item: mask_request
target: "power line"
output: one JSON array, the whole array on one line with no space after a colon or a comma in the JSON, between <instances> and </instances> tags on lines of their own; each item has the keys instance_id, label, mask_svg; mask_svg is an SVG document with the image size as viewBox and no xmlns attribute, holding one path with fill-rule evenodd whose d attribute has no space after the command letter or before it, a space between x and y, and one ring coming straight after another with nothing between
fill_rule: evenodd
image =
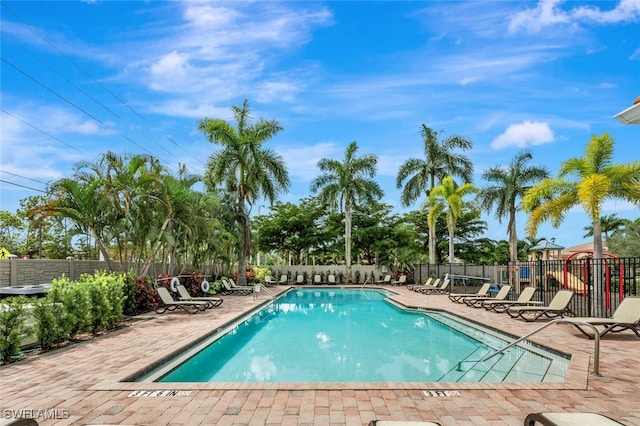
<instances>
[{"instance_id":1,"label":"power line","mask_svg":"<svg viewBox=\"0 0 640 426\"><path fill-rule=\"evenodd\" d=\"M52 89L42 83L4 58L0 58L4 62L9 65L13 68L45 89L57 96L77 109L95 120L101 124L105 125L102 121L86 111L81 108Z\"/></svg>"},{"instance_id":2,"label":"power line","mask_svg":"<svg viewBox=\"0 0 640 426\"><path fill-rule=\"evenodd\" d=\"M121 99L96 79L83 68L74 61L69 57L55 45L51 42L45 37L38 36L48 44L73 65L106 91L106 92L110 94L122 104L135 114L140 118L144 120L144 117L128 105L125 101ZM3 2L2 1L2 6L6 8L6 9L23 23L26 25L30 25L24 20Z\"/></svg>"},{"instance_id":3,"label":"power line","mask_svg":"<svg viewBox=\"0 0 640 426\"><path fill-rule=\"evenodd\" d=\"M1 182L11 185L28 189L46 194L46 191L30 187L23 185L0 179L0 183Z\"/></svg>"},{"instance_id":4,"label":"power line","mask_svg":"<svg viewBox=\"0 0 640 426\"><path fill-rule=\"evenodd\" d=\"M97 104L116 117L119 118L121 117L92 96L67 78L47 63L18 42L12 37L7 35L5 31L3 37L22 49L62 79L76 89L89 98Z\"/></svg>"},{"instance_id":5,"label":"power line","mask_svg":"<svg viewBox=\"0 0 640 426\"><path fill-rule=\"evenodd\" d=\"M47 183L45 182L39 181L35 179L30 178L20 175L10 172L2 170L0 170L0 173L4 173L27 180L28 180L45 185L47 185Z\"/></svg>"},{"instance_id":6,"label":"power line","mask_svg":"<svg viewBox=\"0 0 640 426\"><path fill-rule=\"evenodd\" d=\"M21 122L29 126L51 138L60 142L66 146L82 154L86 154L85 153L77 148L50 134L41 129L34 125L10 113L1 107L0 110L4 113Z\"/></svg>"}]
</instances>

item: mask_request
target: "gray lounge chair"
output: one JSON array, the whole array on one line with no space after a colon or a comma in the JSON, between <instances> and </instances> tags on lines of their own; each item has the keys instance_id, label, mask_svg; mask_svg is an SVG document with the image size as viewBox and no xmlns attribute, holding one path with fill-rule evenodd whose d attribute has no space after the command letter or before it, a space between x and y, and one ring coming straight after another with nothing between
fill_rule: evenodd
<instances>
[{"instance_id":1,"label":"gray lounge chair","mask_svg":"<svg viewBox=\"0 0 640 426\"><path fill-rule=\"evenodd\" d=\"M489 296L489 291L491 287L491 284L485 282L478 291L478 292L473 294L467 293L449 293L449 300L459 303L463 303L463 299L469 297L484 297Z\"/></svg>"},{"instance_id":2,"label":"gray lounge chair","mask_svg":"<svg viewBox=\"0 0 640 426\"><path fill-rule=\"evenodd\" d=\"M180 301L203 301L209 304L211 308L220 306L223 302L223 299L216 297L208 296L210 297L196 297L192 296L184 285L177 285L177 290Z\"/></svg>"},{"instance_id":3,"label":"gray lounge chair","mask_svg":"<svg viewBox=\"0 0 640 426\"><path fill-rule=\"evenodd\" d=\"M486 296L465 298L461 300L467 305L473 307L481 307L484 301L504 301L508 296L511 289L511 285L503 285L498 292L494 297Z\"/></svg>"},{"instance_id":4,"label":"gray lounge chair","mask_svg":"<svg viewBox=\"0 0 640 426\"><path fill-rule=\"evenodd\" d=\"M204 301L175 301L169 292L165 287L158 287L156 290L161 300L162 305L155 308L155 312L161 314L168 311L173 311L177 309L182 309L189 313L194 314L199 311L203 311L209 307L209 303Z\"/></svg>"},{"instance_id":5,"label":"gray lounge chair","mask_svg":"<svg viewBox=\"0 0 640 426\"><path fill-rule=\"evenodd\" d=\"M221 281L223 285L224 289L221 289L221 294L226 295L236 294L243 295L247 295L252 294L254 290L254 286L239 286L235 285L232 280L226 277L222 277Z\"/></svg>"},{"instance_id":6,"label":"gray lounge chair","mask_svg":"<svg viewBox=\"0 0 640 426\"><path fill-rule=\"evenodd\" d=\"M520 318L529 321L535 321L543 316L549 318L564 317L564 315L571 312L569 305L573 297L574 293L572 290L559 290L552 299L548 306L513 306L508 308L506 312L513 318Z\"/></svg>"},{"instance_id":7,"label":"gray lounge chair","mask_svg":"<svg viewBox=\"0 0 640 426\"><path fill-rule=\"evenodd\" d=\"M390 274L386 274L382 281L376 281L377 284L390 284L391 282L391 278L392 278Z\"/></svg>"},{"instance_id":8,"label":"gray lounge chair","mask_svg":"<svg viewBox=\"0 0 640 426\"><path fill-rule=\"evenodd\" d=\"M609 417L600 414L592 413L531 413L525 418L524 425L527 426L533 426L537 423L547 426L612 426L623 425Z\"/></svg>"},{"instance_id":9,"label":"gray lounge chair","mask_svg":"<svg viewBox=\"0 0 640 426\"><path fill-rule=\"evenodd\" d=\"M395 280L391 281L391 284L394 285L401 286L399 285L404 285L406 282L407 277L406 275L402 275L397 279L399 280Z\"/></svg>"},{"instance_id":10,"label":"gray lounge chair","mask_svg":"<svg viewBox=\"0 0 640 426\"><path fill-rule=\"evenodd\" d=\"M528 286L523 289L517 300L486 300L481 303L483 307L488 310L492 310L499 313L505 312L510 306L519 306L540 305L544 302L539 301L535 301L531 300L533 296L536 291L536 287Z\"/></svg>"},{"instance_id":11,"label":"gray lounge chair","mask_svg":"<svg viewBox=\"0 0 640 426\"><path fill-rule=\"evenodd\" d=\"M444 294L448 292L449 290L450 282L451 282L449 278L446 278L441 284L432 286L428 288L424 287L426 288L417 289L418 292L425 294ZM436 282L436 283L439 282L439 278Z\"/></svg>"},{"instance_id":12,"label":"gray lounge chair","mask_svg":"<svg viewBox=\"0 0 640 426\"><path fill-rule=\"evenodd\" d=\"M411 290L418 291L417 289L422 288L430 288L434 287L433 280L434 282L434 278L431 277L427 279L427 280L424 284L420 284L406 285L407 289Z\"/></svg>"},{"instance_id":13,"label":"gray lounge chair","mask_svg":"<svg viewBox=\"0 0 640 426\"><path fill-rule=\"evenodd\" d=\"M565 321L572 324L585 335L590 338L594 338L593 334L586 332L584 323L588 323L594 326L604 326L603 330L597 334L601 337L611 332L613 333L627 330L631 330L640 338L640 297L631 297L627 296L620 304L613 314L612 318L584 317L578 317L566 318Z\"/></svg>"},{"instance_id":14,"label":"gray lounge chair","mask_svg":"<svg viewBox=\"0 0 640 426\"><path fill-rule=\"evenodd\" d=\"M369 422L368 426L441 426L441 424L437 422L425 421L405 421L383 420L373 420Z\"/></svg>"}]
</instances>

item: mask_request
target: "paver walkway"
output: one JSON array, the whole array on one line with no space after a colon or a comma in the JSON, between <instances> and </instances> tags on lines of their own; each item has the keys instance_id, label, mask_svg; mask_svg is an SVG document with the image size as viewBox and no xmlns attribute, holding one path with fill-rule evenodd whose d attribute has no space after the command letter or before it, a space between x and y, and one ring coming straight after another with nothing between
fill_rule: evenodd
<instances>
[{"instance_id":1,"label":"paver walkway","mask_svg":"<svg viewBox=\"0 0 640 426\"><path fill-rule=\"evenodd\" d=\"M138 322L119 331L21 362L0 368L0 407L4 418L14 417L18 412L35 417L41 425L179 425L366 425L371 419L416 420L437 421L444 425L522 425L527 414L534 412L594 412L606 414L627 425L640 425L640 341L631 331L608 336L601 340L600 377L589 374L593 367L593 343L568 324L552 326L532 339L573 356L566 382L543 384L405 384L401 383L365 384L196 384L128 383L121 380L174 351L179 347L220 327L267 300L264 294L256 301L250 296L224 296L225 303L219 308L194 315L179 313L143 315ZM393 298L408 306L443 309L515 335L521 336L540 325L512 319L507 316L450 302L446 296L417 294L402 287L386 287L399 294ZM425 396L422 390L458 390L461 396ZM183 391L173 395L144 391Z\"/></svg>"}]
</instances>

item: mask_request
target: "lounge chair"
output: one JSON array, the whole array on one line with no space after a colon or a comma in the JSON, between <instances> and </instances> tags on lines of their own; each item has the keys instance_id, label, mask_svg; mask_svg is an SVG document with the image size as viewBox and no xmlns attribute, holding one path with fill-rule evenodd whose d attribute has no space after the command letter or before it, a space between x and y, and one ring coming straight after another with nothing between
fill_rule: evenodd
<instances>
[{"instance_id":1,"label":"lounge chair","mask_svg":"<svg viewBox=\"0 0 640 426\"><path fill-rule=\"evenodd\" d=\"M297 275L295 283L297 285L304 285L304 276L302 274L298 274L300 275Z\"/></svg>"},{"instance_id":2,"label":"lounge chair","mask_svg":"<svg viewBox=\"0 0 640 426\"><path fill-rule=\"evenodd\" d=\"M567 290L563 289L558 291L550 302L548 306L512 306L508 308L506 312L513 318L520 318L529 321L534 321L543 316L549 318L562 317L566 314L571 312L569 305L573 297L574 293L572 290Z\"/></svg>"},{"instance_id":3,"label":"lounge chair","mask_svg":"<svg viewBox=\"0 0 640 426\"><path fill-rule=\"evenodd\" d=\"M484 301L504 301L508 296L511 289L511 285L503 285L498 292L494 297L487 296L466 298L462 299L465 304L472 307L481 307Z\"/></svg>"},{"instance_id":4,"label":"lounge chair","mask_svg":"<svg viewBox=\"0 0 640 426\"><path fill-rule=\"evenodd\" d=\"M335 275L331 274L329 274L327 280L329 285L335 285L336 283L336 279Z\"/></svg>"},{"instance_id":5,"label":"lounge chair","mask_svg":"<svg viewBox=\"0 0 640 426\"><path fill-rule=\"evenodd\" d=\"M523 289L517 300L486 300L481 303L483 307L488 310L492 310L496 312L501 313L506 311L508 307L513 306L541 305L543 303L540 301L535 301L531 300L536 290L535 287L528 286Z\"/></svg>"},{"instance_id":6,"label":"lounge chair","mask_svg":"<svg viewBox=\"0 0 640 426\"><path fill-rule=\"evenodd\" d=\"M390 284L392 276L390 274L386 274L382 280L378 281L375 282L378 284Z\"/></svg>"},{"instance_id":7,"label":"lounge chair","mask_svg":"<svg viewBox=\"0 0 640 426\"><path fill-rule=\"evenodd\" d=\"M405 275L401 275L398 280L395 280L391 281L391 284L394 285L399 285L397 286L404 285L406 282L407 276Z\"/></svg>"},{"instance_id":8,"label":"lounge chair","mask_svg":"<svg viewBox=\"0 0 640 426\"><path fill-rule=\"evenodd\" d=\"M193 297L184 285L179 285L175 288L177 288L178 296L180 301L203 301L208 303L211 308L220 306L223 302L223 299L216 297L205 297L207 296L199 297Z\"/></svg>"},{"instance_id":9,"label":"lounge chair","mask_svg":"<svg viewBox=\"0 0 640 426\"><path fill-rule=\"evenodd\" d=\"M289 282L288 277L286 274L282 274L280 277L280 278L277 283L279 285L287 285Z\"/></svg>"},{"instance_id":10,"label":"lounge chair","mask_svg":"<svg viewBox=\"0 0 640 426\"><path fill-rule=\"evenodd\" d=\"M425 421L405 421L383 420L373 420L368 423L368 426L441 426L441 424L437 422Z\"/></svg>"},{"instance_id":11,"label":"lounge chair","mask_svg":"<svg viewBox=\"0 0 640 426\"><path fill-rule=\"evenodd\" d=\"M449 293L449 300L459 303L463 303L463 299L469 297L485 297L489 295L489 291L491 286L492 285L488 283L484 283L481 287L476 293Z\"/></svg>"},{"instance_id":12,"label":"lounge chair","mask_svg":"<svg viewBox=\"0 0 640 426\"><path fill-rule=\"evenodd\" d=\"M593 334L587 332L583 327L585 327L583 323L588 323L594 326L604 326L603 330L598 333L600 337L604 336L610 332L614 333L626 330L631 330L640 338L640 297L632 297L628 296L623 300L610 318L586 317L578 317L566 318L565 321L572 324L585 335L590 338L594 338Z\"/></svg>"},{"instance_id":13,"label":"lounge chair","mask_svg":"<svg viewBox=\"0 0 640 426\"><path fill-rule=\"evenodd\" d=\"M449 290L450 282L451 282L449 278L446 278L441 284L432 286L433 287L428 288L424 288L418 289L419 292L423 294L444 294L448 292ZM437 283L440 280L436 280Z\"/></svg>"},{"instance_id":14,"label":"lounge chair","mask_svg":"<svg viewBox=\"0 0 640 426\"><path fill-rule=\"evenodd\" d=\"M316 285L321 285L322 283L322 279L320 274L316 274L315 276L314 274L313 284Z\"/></svg>"},{"instance_id":15,"label":"lounge chair","mask_svg":"<svg viewBox=\"0 0 640 426\"><path fill-rule=\"evenodd\" d=\"M432 283L434 279L431 277L427 279L427 281L423 284L421 284L407 285L407 289L417 291L416 289L420 288L429 287L433 287L433 285Z\"/></svg>"},{"instance_id":16,"label":"lounge chair","mask_svg":"<svg viewBox=\"0 0 640 426\"><path fill-rule=\"evenodd\" d=\"M247 295L252 294L254 290L254 286L239 286L235 285L232 280L226 277L222 277L221 281L223 285L223 289L221 289L221 294L225 295L238 294L243 295Z\"/></svg>"},{"instance_id":17,"label":"lounge chair","mask_svg":"<svg viewBox=\"0 0 640 426\"><path fill-rule=\"evenodd\" d=\"M612 426L623 425L609 417L600 414L592 413L533 413L526 416L524 423L525 426L533 426L537 423L547 426L574 426L578 425L599 426Z\"/></svg>"},{"instance_id":18,"label":"lounge chair","mask_svg":"<svg viewBox=\"0 0 640 426\"><path fill-rule=\"evenodd\" d=\"M264 280L264 284L268 286L275 285L276 283L272 278L270 275L265 275Z\"/></svg>"},{"instance_id":19,"label":"lounge chair","mask_svg":"<svg viewBox=\"0 0 640 426\"><path fill-rule=\"evenodd\" d=\"M199 311L203 311L209 307L209 303L204 301L175 301L172 297L167 288L163 287L158 287L156 290L160 298L162 305L155 308L155 312L161 314L168 311L173 311L177 309L182 309L189 313L194 314Z\"/></svg>"}]
</instances>

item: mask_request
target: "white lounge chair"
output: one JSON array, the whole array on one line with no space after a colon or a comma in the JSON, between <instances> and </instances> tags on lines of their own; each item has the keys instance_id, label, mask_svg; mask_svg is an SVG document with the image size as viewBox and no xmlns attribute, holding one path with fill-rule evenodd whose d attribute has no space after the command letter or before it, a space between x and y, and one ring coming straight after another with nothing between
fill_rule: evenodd
<instances>
[{"instance_id":1,"label":"white lounge chair","mask_svg":"<svg viewBox=\"0 0 640 426\"><path fill-rule=\"evenodd\" d=\"M254 290L254 286L237 286L230 278L226 277L222 277L221 281L223 285L224 289L221 289L221 294L226 295L234 294L247 295L252 294Z\"/></svg>"},{"instance_id":2,"label":"white lounge chair","mask_svg":"<svg viewBox=\"0 0 640 426\"><path fill-rule=\"evenodd\" d=\"M203 311L209 307L209 303L205 301L175 301L167 288L159 286L156 290L162 304L155 308L155 312L161 314L168 311L173 311L177 309L182 309L189 313L194 314L199 311Z\"/></svg>"},{"instance_id":3,"label":"white lounge chair","mask_svg":"<svg viewBox=\"0 0 640 426\"><path fill-rule=\"evenodd\" d=\"M503 285L498 292L494 297L487 296L477 297L464 298L463 301L466 305L474 307L481 307L484 301L501 301L506 300L511 290L511 285Z\"/></svg>"},{"instance_id":4,"label":"white lounge chair","mask_svg":"<svg viewBox=\"0 0 640 426\"><path fill-rule=\"evenodd\" d=\"M513 306L508 308L506 312L513 318L520 318L529 321L534 321L543 316L549 318L562 317L566 314L571 312L569 305L573 297L574 293L572 290L559 290L552 299L548 306Z\"/></svg>"},{"instance_id":5,"label":"white lounge chair","mask_svg":"<svg viewBox=\"0 0 640 426\"><path fill-rule=\"evenodd\" d=\"M455 302L459 303L463 303L463 299L470 297L485 297L489 295L489 291L492 284L486 283L481 286L477 293L449 293L449 299Z\"/></svg>"},{"instance_id":6,"label":"white lounge chair","mask_svg":"<svg viewBox=\"0 0 640 426\"><path fill-rule=\"evenodd\" d=\"M486 300L481 303L483 307L488 310L492 310L499 313L504 312L511 306L519 306L540 305L544 302L539 301L535 301L531 300L533 296L536 291L536 287L528 286L523 289L517 300Z\"/></svg>"},{"instance_id":7,"label":"white lounge chair","mask_svg":"<svg viewBox=\"0 0 640 426\"><path fill-rule=\"evenodd\" d=\"M591 413L531 413L525 418L524 425L527 426L533 426L537 423L547 426L617 426L623 424L601 414Z\"/></svg>"},{"instance_id":8,"label":"white lounge chair","mask_svg":"<svg viewBox=\"0 0 640 426\"><path fill-rule=\"evenodd\" d=\"M180 301L203 301L208 303L211 307L215 307L219 306L223 303L223 299L218 297L209 296L209 297L204 296L200 297L192 297L188 290L184 285L181 284L176 287L177 288L178 296Z\"/></svg>"},{"instance_id":9,"label":"white lounge chair","mask_svg":"<svg viewBox=\"0 0 640 426\"><path fill-rule=\"evenodd\" d=\"M594 326L602 326L603 330L597 334L601 337L611 332L613 333L627 330L631 330L640 338L640 297L632 297L628 296L623 300L610 318L586 317L579 317L565 318L565 322L569 322L589 338L595 337L586 331L584 323L590 324Z\"/></svg>"}]
</instances>

